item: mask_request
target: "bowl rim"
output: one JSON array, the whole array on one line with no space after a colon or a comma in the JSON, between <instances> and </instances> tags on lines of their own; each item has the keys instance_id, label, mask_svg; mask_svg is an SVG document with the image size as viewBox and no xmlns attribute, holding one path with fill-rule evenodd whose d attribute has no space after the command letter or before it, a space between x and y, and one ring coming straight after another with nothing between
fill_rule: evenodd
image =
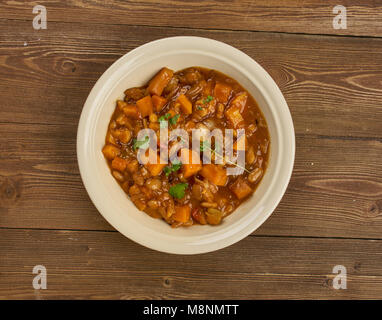
<instances>
[{"instance_id":1,"label":"bowl rim","mask_svg":"<svg viewBox=\"0 0 382 320\"><path fill-rule=\"evenodd\" d=\"M97 81L90 92L82 109L77 132L77 159L81 178L91 200L101 215L117 230L125 236L138 243L152 249L163 252L177 254L196 254L209 252L221 249L237 242L246 237L266 221L273 212L281 200L288 186L293 170L295 155L295 135L293 121L287 103L278 86L269 74L252 58L238 49L223 42L203 37L187 36L177 36L155 40L142 45L130 51L115 61L101 76ZM218 237L214 242L201 246L178 244L167 246L158 241L145 239L137 232L133 230L120 230L117 220L107 210L95 187L91 182L91 171L85 164L88 142L85 134L89 124L89 116L105 82L109 80L111 76L116 74L120 67L131 59L135 61L151 46L164 45L174 41L181 44L189 41L201 43L207 52L212 52L210 48L214 48L213 54L220 50L222 57L235 57L235 62L250 67L258 73L262 79L261 86L249 73L245 75L255 85L268 101L273 100L273 105L277 105L277 111L282 118L282 124L286 127L280 139L280 143L284 142L288 149L288 157L283 161L284 172L277 172L281 177L277 195L271 204L267 205L266 214L257 222L253 219L246 224L236 228L224 237Z\"/></svg>"}]
</instances>

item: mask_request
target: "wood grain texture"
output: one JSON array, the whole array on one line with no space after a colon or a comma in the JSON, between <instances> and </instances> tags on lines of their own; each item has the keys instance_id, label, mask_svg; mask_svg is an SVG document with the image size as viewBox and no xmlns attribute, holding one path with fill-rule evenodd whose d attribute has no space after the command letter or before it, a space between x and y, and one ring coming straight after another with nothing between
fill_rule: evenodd
<instances>
[{"instance_id":1,"label":"wood grain texture","mask_svg":"<svg viewBox=\"0 0 382 320\"><path fill-rule=\"evenodd\" d=\"M103 298L129 299L148 298L181 299L283 299L333 299L382 299L382 125L382 38L382 5L377 1L344 0L341 4L348 8L348 30L332 29L333 7L338 1L264 1L144 1L51 1L27 2L18 0L0 2L0 299L36 299ZM144 43L165 37L184 35L203 36L226 42L245 52L261 64L273 77L285 96L294 120L297 147L294 171L287 192L274 213L254 234L230 247L212 253L195 256L174 256L153 251L134 243L115 231L96 210L82 185L76 161L76 130L82 107L93 85L110 64L127 52ZM38 264L46 265L48 272L48 291L32 290L32 267ZM46 5L48 12L48 31L32 29L32 9L35 4ZM334 290L332 268L339 264L346 266L348 274L348 290ZM305 35L296 33L339 35L349 35L353 37Z\"/></svg>"},{"instance_id":2,"label":"wood grain texture","mask_svg":"<svg viewBox=\"0 0 382 320\"><path fill-rule=\"evenodd\" d=\"M78 299L159 299L213 299L300 299L319 298L323 299L366 298L382 299L382 241L366 240L311 239L259 237L250 236L231 247L212 253L194 256L181 256L165 254L153 251L136 244L117 233L100 232L47 231L29 230L0 230L0 253L2 260L0 267L0 299ZM47 270L47 290L33 290L32 285L33 275L32 270L35 265L44 265ZM333 290L332 282L335 275L332 271L334 266L340 264L347 268L347 290ZM231 261L227 269L227 260Z\"/></svg>"},{"instance_id":3,"label":"wood grain texture","mask_svg":"<svg viewBox=\"0 0 382 320\"><path fill-rule=\"evenodd\" d=\"M309 36L282 34L216 31L189 30L183 31L179 29L143 27L93 25L91 34L86 24L72 25L63 23L51 24L48 32L38 32L33 30L27 22L3 21L0 26L4 33L0 37L0 93L3 98L0 102L0 119L16 122L31 123L77 123L82 107L91 88L102 73L118 58L130 50L149 41L167 36L194 35L209 37L226 42L242 50L256 60L269 72L281 89L291 110L297 134L310 134L326 136L381 138L382 102L382 39L352 38L339 38L323 36Z\"/></svg>"},{"instance_id":4,"label":"wood grain texture","mask_svg":"<svg viewBox=\"0 0 382 320\"><path fill-rule=\"evenodd\" d=\"M48 22L63 21L71 23L77 22L112 24L165 26L193 28L261 31L345 35L376 36L382 36L382 6L379 1L369 0L360 1L352 0L329 0L325 1L315 0L290 1L278 0L262 0L258 1L248 0L223 1L219 0L195 1L148 0L120 1L89 1L77 0L67 1L49 0L45 1L41 0L38 4L46 6L48 13ZM38 3L26 1L4 1L0 6L0 18L13 19L33 20L32 8ZM334 14L333 8L340 4L347 8L347 29L333 29L333 23Z\"/></svg>"}]
</instances>

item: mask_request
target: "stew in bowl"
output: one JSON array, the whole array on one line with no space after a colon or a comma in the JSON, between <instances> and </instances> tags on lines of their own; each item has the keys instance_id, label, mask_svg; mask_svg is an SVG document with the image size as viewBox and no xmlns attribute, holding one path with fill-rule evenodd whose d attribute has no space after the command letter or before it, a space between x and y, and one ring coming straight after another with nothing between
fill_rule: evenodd
<instances>
[{"instance_id":1,"label":"stew in bowl","mask_svg":"<svg viewBox=\"0 0 382 320\"><path fill-rule=\"evenodd\" d=\"M160 218L173 227L188 226L195 224L219 225L224 218L233 213L237 207L255 192L267 168L270 147L270 136L266 121L254 98L238 82L218 71L199 67L192 67L175 72L164 66L145 86L126 89L124 100L118 100L107 130L103 152L113 176L137 208L154 218Z\"/></svg>"}]
</instances>

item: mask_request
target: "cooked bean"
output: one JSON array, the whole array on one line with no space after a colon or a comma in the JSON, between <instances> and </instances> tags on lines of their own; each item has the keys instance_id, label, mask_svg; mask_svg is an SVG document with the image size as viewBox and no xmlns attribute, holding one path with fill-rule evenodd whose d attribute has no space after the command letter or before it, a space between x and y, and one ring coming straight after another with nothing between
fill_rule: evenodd
<instances>
[{"instance_id":1,"label":"cooked bean","mask_svg":"<svg viewBox=\"0 0 382 320\"><path fill-rule=\"evenodd\" d=\"M127 170L131 173L133 173L137 171L139 166L139 164L137 160L135 159L132 160L127 163Z\"/></svg>"},{"instance_id":2,"label":"cooked bean","mask_svg":"<svg viewBox=\"0 0 382 320\"><path fill-rule=\"evenodd\" d=\"M178 179L182 182L186 182L187 180L184 176L184 175L182 172L178 174Z\"/></svg>"},{"instance_id":3,"label":"cooked bean","mask_svg":"<svg viewBox=\"0 0 382 320\"><path fill-rule=\"evenodd\" d=\"M222 219L222 213L221 211L214 208L208 208L206 214L206 218L208 223L214 225L220 224L220 223Z\"/></svg>"},{"instance_id":4,"label":"cooked bean","mask_svg":"<svg viewBox=\"0 0 382 320\"><path fill-rule=\"evenodd\" d=\"M142 177L146 178L150 176L150 174L148 170L144 167L142 167L139 171L141 172L139 173L143 176Z\"/></svg>"},{"instance_id":5,"label":"cooked bean","mask_svg":"<svg viewBox=\"0 0 382 320\"><path fill-rule=\"evenodd\" d=\"M135 183L140 186L143 186L145 181L143 177L140 173L136 172L134 173L133 173L132 177Z\"/></svg>"},{"instance_id":6,"label":"cooked bean","mask_svg":"<svg viewBox=\"0 0 382 320\"><path fill-rule=\"evenodd\" d=\"M233 205L229 205L225 207L223 213L223 217L224 217L226 216L234 210L234 206Z\"/></svg>"},{"instance_id":7,"label":"cooked bean","mask_svg":"<svg viewBox=\"0 0 382 320\"><path fill-rule=\"evenodd\" d=\"M142 200L138 198L132 197L131 198L131 199L137 208L142 211L146 208L146 203Z\"/></svg>"},{"instance_id":8,"label":"cooked bean","mask_svg":"<svg viewBox=\"0 0 382 320\"><path fill-rule=\"evenodd\" d=\"M263 128L266 128L267 126L266 122L264 118L260 117L260 119L258 121L259 126Z\"/></svg>"},{"instance_id":9,"label":"cooked bean","mask_svg":"<svg viewBox=\"0 0 382 320\"><path fill-rule=\"evenodd\" d=\"M153 197L152 190L145 186L142 186L141 189L142 193L146 199L151 199Z\"/></svg>"},{"instance_id":10,"label":"cooked bean","mask_svg":"<svg viewBox=\"0 0 382 320\"><path fill-rule=\"evenodd\" d=\"M217 203L213 202L202 202L201 205L202 206L206 208L215 208L217 207Z\"/></svg>"},{"instance_id":11,"label":"cooked bean","mask_svg":"<svg viewBox=\"0 0 382 320\"><path fill-rule=\"evenodd\" d=\"M224 105L221 103L220 102L217 106L217 110L216 117L220 119L222 119L224 116Z\"/></svg>"},{"instance_id":12,"label":"cooked bean","mask_svg":"<svg viewBox=\"0 0 382 320\"><path fill-rule=\"evenodd\" d=\"M168 190L170 186L169 182L167 181L169 180L163 180L162 183L162 189L166 191L168 191Z\"/></svg>"},{"instance_id":13,"label":"cooked bean","mask_svg":"<svg viewBox=\"0 0 382 320\"><path fill-rule=\"evenodd\" d=\"M203 188L202 186L198 184L194 184L192 187L192 197L200 201L202 200L203 196Z\"/></svg>"},{"instance_id":14,"label":"cooked bean","mask_svg":"<svg viewBox=\"0 0 382 320\"><path fill-rule=\"evenodd\" d=\"M161 181L159 179L153 178L155 179L148 179L146 182L146 186L152 190L159 190L161 187Z\"/></svg>"},{"instance_id":15,"label":"cooked bean","mask_svg":"<svg viewBox=\"0 0 382 320\"><path fill-rule=\"evenodd\" d=\"M151 208L155 209L159 207L159 202L156 200L149 200L147 203L147 205Z\"/></svg>"},{"instance_id":16,"label":"cooked bean","mask_svg":"<svg viewBox=\"0 0 382 320\"><path fill-rule=\"evenodd\" d=\"M267 140L265 139L263 143L262 142L260 146L262 153L262 154L266 154L267 153L269 144L269 140Z\"/></svg>"},{"instance_id":17,"label":"cooked bean","mask_svg":"<svg viewBox=\"0 0 382 320\"><path fill-rule=\"evenodd\" d=\"M149 119L150 122L157 122L158 120L157 115L155 113L151 113L153 114L150 114Z\"/></svg>"},{"instance_id":18,"label":"cooked bean","mask_svg":"<svg viewBox=\"0 0 382 320\"><path fill-rule=\"evenodd\" d=\"M258 156L257 159L257 163L259 167L262 167L264 158L262 156Z\"/></svg>"},{"instance_id":19,"label":"cooked bean","mask_svg":"<svg viewBox=\"0 0 382 320\"><path fill-rule=\"evenodd\" d=\"M114 120L113 120L110 122L109 129L114 130L112 129L116 129L117 125L116 121Z\"/></svg>"},{"instance_id":20,"label":"cooked bean","mask_svg":"<svg viewBox=\"0 0 382 320\"><path fill-rule=\"evenodd\" d=\"M175 212L175 208L174 201L171 199L170 198L167 202L167 208L166 212L167 218L170 218Z\"/></svg>"},{"instance_id":21,"label":"cooked bean","mask_svg":"<svg viewBox=\"0 0 382 320\"><path fill-rule=\"evenodd\" d=\"M256 158L255 151L253 146L250 146L246 154L246 160L249 165L253 164L256 160Z\"/></svg>"},{"instance_id":22,"label":"cooked bean","mask_svg":"<svg viewBox=\"0 0 382 320\"><path fill-rule=\"evenodd\" d=\"M141 193L141 191L138 185L135 184L129 188L129 194L132 195L136 195Z\"/></svg>"},{"instance_id":23,"label":"cooked bean","mask_svg":"<svg viewBox=\"0 0 382 320\"><path fill-rule=\"evenodd\" d=\"M116 119L116 122L117 124L122 126L126 125L128 118L123 114L119 115Z\"/></svg>"},{"instance_id":24,"label":"cooked bean","mask_svg":"<svg viewBox=\"0 0 382 320\"><path fill-rule=\"evenodd\" d=\"M169 201L167 200L171 199L171 197L169 193L167 192L163 192L162 195L157 199L160 200L162 202Z\"/></svg>"},{"instance_id":25,"label":"cooked bean","mask_svg":"<svg viewBox=\"0 0 382 320\"><path fill-rule=\"evenodd\" d=\"M110 144L106 144L103 149L102 151L104 155L108 160L112 160L117 156L120 154L121 150L116 146Z\"/></svg>"},{"instance_id":26,"label":"cooked bean","mask_svg":"<svg viewBox=\"0 0 382 320\"><path fill-rule=\"evenodd\" d=\"M255 170L251 172L248 176L248 181L252 183L255 183L259 181L261 176L262 176L263 170L260 168L256 168Z\"/></svg>"},{"instance_id":27,"label":"cooked bean","mask_svg":"<svg viewBox=\"0 0 382 320\"><path fill-rule=\"evenodd\" d=\"M123 174L116 170L115 169L112 173L113 175L118 181L123 182L125 179Z\"/></svg>"},{"instance_id":28,"label":"cooked bean","mask_svg":"<svg viewBox=\"0 0 382 320\"><path fill-rule=\"evenodd\" d=\"M131 137L131 133L130 130L121 130L118 136L119 141L125 144L126 144L130 141Z\"/></svg>"},{"instance_id":29,"label":"cooked bean","mask_svg":"<svg viewBox=\"0 0 382 320\"><path fill-rule=\"evenodd\" d=\"M254 125L253 123L249 125L247 129L248 130L248 134L251 135L257 131L257 127L255 123Z\"/></svg>"},{"instance_id":30,"label":"cooked bean","mask_svg":"<svg viewBox=\"0 0 382 320\"><path fill-rule=\"evenodd\" d=\"M114 137L111 133L110 130L107 134L106 138L106 142L110 144L116 145L116 142Z\"/></svg>"},{"instance_id":31,"label":"cooked bean","mask_svg":"<svg viewBox=\"0 0 382 320\"><path fill-rule=\"evenodd\" d=\"M167 219L167 212L165 208L166 207L160 206L158 209L158 211L164 219Z\"/></svg>"}]
</instances>

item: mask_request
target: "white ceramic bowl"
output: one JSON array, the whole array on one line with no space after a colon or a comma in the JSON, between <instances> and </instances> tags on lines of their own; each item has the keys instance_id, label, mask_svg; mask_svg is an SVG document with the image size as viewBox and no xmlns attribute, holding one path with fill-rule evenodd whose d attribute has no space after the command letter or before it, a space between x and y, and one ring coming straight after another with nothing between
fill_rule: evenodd
<instances>
[{"instance_id":1,"label":"white ceramic bowl","mask_svg":"<svg viewBox=\"0 0 382 320\"><path fill-rule=\"evenodd\" d=\"M211 39L196 37L173 37L150 42L131 51L112 64L97 82L90 93L82 111L77 134L77 156L82 179L91 199L99 211L112 226L128 238L147 247L164 252L179 254L197 254L221 249L242 239L258 228L271 214L280 201L288 185L293 167L295 151L295 139L292 119L286 102L281 92L269 74L257 63L247 55L231 46ZM254 195L246 201L218 226L205 226L197 225L187 228L172 229L169 225L161 220L152 218L137 209L123 191L112 176L101 151L104 144L106 131L117 99L123 99L125 88L144 85L164 65L176 71L191 66L200 66L218 70L233 78L249 91L258 103L265 117L269 127L271 142L269 165L263 178Z\"/></svg>"}]
</instances>

